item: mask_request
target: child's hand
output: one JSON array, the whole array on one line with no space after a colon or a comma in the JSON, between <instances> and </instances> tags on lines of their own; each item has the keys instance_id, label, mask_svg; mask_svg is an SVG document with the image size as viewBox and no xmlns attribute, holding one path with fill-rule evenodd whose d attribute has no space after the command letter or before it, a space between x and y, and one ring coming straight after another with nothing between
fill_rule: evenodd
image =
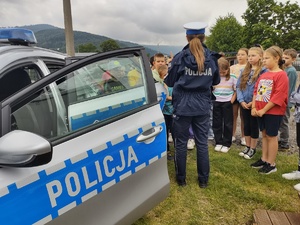
<instances>
[{"instance_id":1,"label":"child's hand","mask_svg":"<svg viewBox=\"0 0 300 225\"><path fill-rule=\"evenodd\" d=\"M259 116L257 115L257 111L256 108L252 108L251 111L251 115L255 117Z\"/></svg>"},{"instance_id":2,"label":"child's hand","mask_svg":"<svg viewBox=\"0 0 300 225\"><path fill-rule=\"evenodd\" d=\"M242 108L246 109L250 109L249 108L246 102L242 102L241 104Z\"/></svg>"},{"instance_id":3,"label":"child's hand","mask_svg":"<svg viewBox=\"0 0 300 225\"><path fill-rule=\"evenodd\" d=\"M252 102L250 102L246 104L249 110L250 108L251 110L252 104Z\"/></svg>"},{"instance_id":4,"label":"child's hand","mask_svg":"<svg viewBox=\"0 0 300 225\"><path fill-rule=\"evenodd\" d=\"M265 114L265 110L264 109L260 109L262 110L259 110L256 112L257 116L261 117Z\"/></svg>"}]
</instances>

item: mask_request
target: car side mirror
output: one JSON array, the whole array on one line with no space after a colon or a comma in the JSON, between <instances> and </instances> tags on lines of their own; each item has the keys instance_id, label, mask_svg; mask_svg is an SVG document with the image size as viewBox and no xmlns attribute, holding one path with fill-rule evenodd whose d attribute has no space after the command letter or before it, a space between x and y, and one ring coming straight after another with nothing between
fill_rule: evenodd
<instances>
[{"instance_id":1,"label":"car side mirror","mask_svg":"<svg viewBox=\"0 0 300 225\"><path fill-rule=\"evenodd\" d=\"M0 166L5 167L28 167L37 166L41 165L46 164L51 161L52 157L52 146L50 142L44 138L36 134L30 132L19 130L15 130L8 133L0 138Z\"/></svg>"}]
</instances>

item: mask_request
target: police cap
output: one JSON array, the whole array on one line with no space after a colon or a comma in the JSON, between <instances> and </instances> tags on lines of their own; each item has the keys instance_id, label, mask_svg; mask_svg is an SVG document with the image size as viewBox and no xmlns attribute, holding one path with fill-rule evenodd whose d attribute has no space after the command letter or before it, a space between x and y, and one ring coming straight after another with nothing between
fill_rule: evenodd
<instances>
[{"instance_id":1,"label":"police cap","mask_svg":"<svg viewBox=\"0 0 300 225\"><path fill-rule=\"evenodd\" d=\"M205 33L205 29L208 25L207 23L203 22L190 22L185 24L182 26L186 29L186 33L187 35L196 34L203 34Z\"/></svg>"}]
</instances>

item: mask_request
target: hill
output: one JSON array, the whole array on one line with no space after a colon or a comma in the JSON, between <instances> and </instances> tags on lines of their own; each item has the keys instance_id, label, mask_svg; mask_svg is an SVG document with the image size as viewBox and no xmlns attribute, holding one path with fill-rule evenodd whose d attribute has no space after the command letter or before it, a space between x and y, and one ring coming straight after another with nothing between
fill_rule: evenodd
<instances>
[{"instance_id":1,"label":"hill","mask_svg":"<svg viewBox=\"0 0 300 225\"><path fill-rule=\"evenodd\" d=\"M165 54L170 55L171 51L174 55L177 53L182 50L184 46L177 46L161 45L144 45L148 48L152 49L157 52L161 52Z\"/></svg>"},{"instance_id":2,"label":"hill","mask_svg":"<svg viewBox=\"0 0 300 225\"><path fill-rule=\"evenodd\" d=\"M64 29L56 27L51 25L45 24L36 24L38 25L33 25L19 26L19 28L23 28L33 30L38 42L37 46L62 52L66 52L65 36ZM89 33L80 31L74 31L74 39L75 51L78 52L78 46L84 44L91 43L97 47L104 41L111 39L111 38L99 35ZM135 43L127 42L119 40L116 40L122 49L123 48L137 46L140 44ZM144 46L148 55L151 56L158 52L146 46Z\"/></svg>"}]
</instances>

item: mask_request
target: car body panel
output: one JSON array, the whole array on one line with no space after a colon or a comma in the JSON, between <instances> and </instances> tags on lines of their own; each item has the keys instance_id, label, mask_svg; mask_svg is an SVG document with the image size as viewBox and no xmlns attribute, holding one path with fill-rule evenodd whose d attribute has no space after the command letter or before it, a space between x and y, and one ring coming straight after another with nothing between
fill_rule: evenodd
<instances>
[{"instance_id":1,"label":"car body panel","mask_svg":"<svg viewBox=\"0 0 300 225\"><path fill-rule=\"evenodd\" d=\"M13 65L19 65L30 60L33 61L38 59L42 59L55 62L55 61L59 62L64 63L65 59L68 55L61 53L45 49L35 47L19 46L1 46L0 49L0 74L8 68L12 66Z\"/></svg>"},{"instance_id":2,"label":"car body panel","mask_svg":"<svg viewBox=\"0 0 300 225\"><path fill-rule=\"evenodd\" d=\"M0 169L0 224L100 224L130 224L168 196L169 190L169 179L167 170L166 149L166 129L160 105L157 101L156 90L150 69L145 66L144 83L144 94L137 94L142 92L139 87L127 91L106 96L77 103L69 106L66 112L70 122L73 115L82 115L101 108L101 104L111 110L109 118L98 117L99 122L95 123L91 121L84 125L79 125L73 128L71 123L70 134L54 139L47 139L53 147L52 159L48 164L36 167L22 168L4 167ZM2 135L9 133L11 128L10 121L11 113L20 108L36 95L42 87L46 87L54 93L58 90L54 82L80 68L96 61L132 52L143 60L143 65L147 64L144 48L133 48L125 50L119 50L109 53L98 54L78 61L61 69L39 80L8 98L2 102L1 121L2 127L1 131ZM123 103L118 98L125 99L132 94L132 100L142 98L142 104L131 103L136 107L122 108L117 113L113 110ZM53 102L61 102L55 105L55 110L63 106L62 97L58 94L53 95ZM166 96L164 90L160 88L159 94ZM19 142L26 142L27 140L20 138ZM40 70L47 71L46 66ZM37 63L42 63L37 58Z\"/></svg>"}]
</instances>

